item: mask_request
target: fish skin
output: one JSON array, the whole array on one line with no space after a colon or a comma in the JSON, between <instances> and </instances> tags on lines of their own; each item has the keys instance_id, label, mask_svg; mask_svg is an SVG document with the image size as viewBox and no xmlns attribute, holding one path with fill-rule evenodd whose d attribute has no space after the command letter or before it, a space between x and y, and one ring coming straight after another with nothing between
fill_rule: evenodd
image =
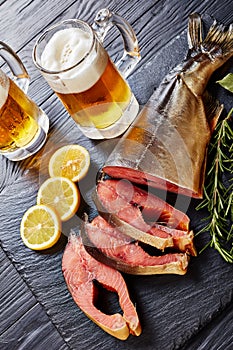
<instances>
[{"instance_id":1,"label":"fish skin","mask_svg":"<svg viewBox=\"0 0 233 350\"><path fill-rule=\"evenodd\" d=\"M197 256L197 252L194 243L194 234L192 230L188 231L179 230L170 228L167 226L163 226L159 224L155 223L154 222L154 227L156 227L162 229L166 231L172 236L174 248L177 249L182 252L186 252L188 254L193 256Z\"/></svg>"},{"instance_id":2,"label":"fish skin","mask_svg":"<svg viewBox=\"0 0 233 350\"><path fill-rule=\"evenodd\" d=\"M75 302L86 315L94 322L106 332L119 339L124 340L131 334L138 336L141 334L141 327L136 310L132 302L131 302L126 284L121 274L116 270L95 260L92 256L87 253L82 243L81 237L71 234L63 255L62 262L62 271L69 290ZM119 303L123 311L123 316L118 313L108 316L95 307L94 303L96 288L93 282L95 279L107 289L114 291L119 295Z\"/></svg>"},{"instance_id":3,"label":"fish skin","mask_svg":"<svg viewBox=\"0 0 233 350\"><path fill-rule=\"evenodd\" d=\"M214 22L204 40L202 42L201 25L201 17L195 13L189 16L188 38L190 47L185 61L177 66L164 78L132 125L119 141L103 167L103 172L115 178L123 178L138 183L143 184L195 198L202 198L206 164L207 150L210 139L223 108L221 104L210 96L206 88L211 75L233 55L233 31L232 24L227 31L224 26Z\"/></svg>"}]
</instances>

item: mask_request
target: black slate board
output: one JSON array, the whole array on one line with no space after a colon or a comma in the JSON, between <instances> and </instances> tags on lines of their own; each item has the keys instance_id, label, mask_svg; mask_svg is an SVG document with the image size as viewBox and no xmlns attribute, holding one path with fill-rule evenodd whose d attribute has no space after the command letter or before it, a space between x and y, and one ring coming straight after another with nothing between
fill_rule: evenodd
<instances>
[{"instance_id":1,"label":"black slate board","mask_svg":"<svg viewBox=\"0 0 233 350\"><path fill-rule=\"evenodd\" d=\"M2 219L0 230L5 233L2 239L2 246L19 271L22 277L30 287L39 302L45 309L51 320L70 348L82 350L89 349L119 349L123 350L140 349L146 350L177 349L183 346L203 327L207 324L232 302L232 266L224 262L216 251L209 249L196 258L191 259L187 275L183 276L168 275L154 276L136 276L124 275L132 300L136 305L143 329L142 335L138 338L131 336L124 342L117 340L104 332L84 315L73 301L66 287L61 270L61 260L66 241L66 237L72 229L78 230L82 213L87 205L92 206L91 194L93 190L97 173L110 151L118 140L98 142L93 142L84 138L78 131L71 119L65 116L61 121L58 114L56 128L52 129L49 140L43 150L33 159L21 163L17 178L1 194L1 203ZM80 183L80 189L83 199L82 205L76 216L63 226L64 235L57 245L49 251L40 253L33 252L24 247L19 236L19 230L20 220L25 210L36 202L36 192L39 185L47 176L46 168L49 154L57 147L65 143L77 142L88 148L91 154L92 167L87 178ZM167 71L174 66L184 58L187 50L186 32L166 46L159 55L141 68L129 80L133 90L140 103L144 104ZM198 230L201 226L200 214L195 212L196 200L185 204L190 214L192 227ZM120 310L116 298L108 293L102 292L102 296L107 299L110 305L108 311L115 312ZM208 241L208 234L197 237L196 242L198 250ZM57 100L52 95L51 106ZM224 99L229 100L229 95L224 93ZM10 349L6 343L4 349ZM42 161L38 158L42 155ZM61 106L61 116L63 111Z\"/></svg>"}]
</instances>

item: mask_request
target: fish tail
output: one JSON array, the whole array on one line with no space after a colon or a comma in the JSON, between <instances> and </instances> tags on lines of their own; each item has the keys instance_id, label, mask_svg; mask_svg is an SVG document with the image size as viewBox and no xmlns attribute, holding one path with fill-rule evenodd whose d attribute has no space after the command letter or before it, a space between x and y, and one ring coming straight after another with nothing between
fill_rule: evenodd
<instances>
[{"instance_id":1,"label":"fish tail","mask_svg":"<svg viewBox=\"0 0 233 350\"><path fill-rule=\"evenodd\" d=\"M222 24L220 24L215 20L211 26L204 40L202 36L202 22L201 17L198 13L194 13L189 16L188 31L188 38L189 48L192 53L196 53L201 52L209 55L213 58L221 56L231 56L233 53L233 25L225 26Z\"/></svg>"},{"instance_id":2,"label":"fish tail","mask_svg":"<svg viewBox=\"0 0 233 350\"><path fill-rule=\"evenodd\" d=\"M203 40L203 45L204 49L209 51L210 52L211 52L213 48L219 48L221 51L222 55L228 55L233 53L233 28L232 23L228 28L221 24L219 24L215 21L212 26L211 26L207 35L204 41Z\"/></svg>"},{"instance_id":3,"label":"fish tail","mask_svg":"<svg viewBox=\"0 0 233 350\"><path fill-rule=\"evenodd\" d=\"M199 51L201 50L202 38L202 23L201 16L197 13L193 13L189 15L188 28L188 39L189 49L192 51Z\"/></svg>"}]
</instances>

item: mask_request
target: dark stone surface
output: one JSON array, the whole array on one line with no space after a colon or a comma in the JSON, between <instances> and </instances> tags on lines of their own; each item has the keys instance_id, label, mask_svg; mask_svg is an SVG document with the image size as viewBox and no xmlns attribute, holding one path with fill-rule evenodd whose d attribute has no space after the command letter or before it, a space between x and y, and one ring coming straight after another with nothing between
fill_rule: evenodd
<instances>
[{"instance_id":1,"label":"dark stone surface","mask_svg":"<svg viewBox=\"0 0 233 350\"><path fill-rule=\"evenodd\" d=\"M56 1L56 9L46 2L39 1L33 2L17 0L3 2L2 9L5 15L0 26L0 32L5 34L5 39L21 56L29 66L32 79L30 94L42 107L51 118L51 125L49 139L42 151L27 161L14 164L1 158L0 226L2 252L0 256L1 285L0 298L3 318L0 322L0 348L5 350L20 349L30 350L39 349L98 349L145 350L198 349L213 350L221 349L230 350L232 343L232 293L233 289L232 266L224 262L217 252L210 248L196 258L192 258L186 275L138 276L124 275L132 300L136 305L143 329L142 335L137 338L130 336L126 342L122 342L105 333L84 315L75 304L68 291L61 270L61 261L67 238L71 229L78 231L83 210L92 205L91 193L94 187L97 173L116 141L93 142L82 136L57 99L33 67L31 60L31 49L39 32L46 26L61 19L83 15L84 19L91 19L98 8L109 5L127 18L133 24L141 42L143 59L134 74L129 78L129 82L141 105L145 103L166 73L186 56L187 44L185 28L188 14L194 10L205 11L226 22L232 22L231 1L196 1L179 4L175 1L148 1L141 5L136 1L109 1L103 2L79 1L79 6L73 1ZM31 251L24 246L20 238L19 228L22 215L31 205L35 204L38 187L48 175L47 167L49 156L58 146L74 142L79 143L88 148L91 154L91 169L87 177L79 185L82 196L82 204L75 217L63 225L63 236L56 246L48 251L39 253ZM203 225L200 218L205 214L195 212L196 201L187 202L181 199L179 204L187 209L191 219L192 228L196 231ZM204 246L209 238L207 233L196 237L195 241L198 251ZM18 16L13 29L8 31L3 30L11 17L12 8ZM219 96L224 100L227 108L231 106L232 96L218 89ZM119 310L117 299L110 299L111 309ZM31 11L41 20L32 25ZM113 55L117 50L117 45L113 46ZM16 36L20 31L20 41ZM111 45L111 37L106 43ZM18 277L12 277L17 271Z\"/></svg>"}]
</instances>

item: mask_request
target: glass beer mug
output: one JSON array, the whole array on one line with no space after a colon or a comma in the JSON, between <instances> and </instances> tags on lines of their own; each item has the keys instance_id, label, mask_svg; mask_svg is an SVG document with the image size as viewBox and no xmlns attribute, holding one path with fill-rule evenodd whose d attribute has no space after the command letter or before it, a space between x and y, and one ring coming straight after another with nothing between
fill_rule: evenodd
<instances>
[{"instance_id":1,"label":"glass beer mug","mask_svg":"<svg viewBox=\"0 0 233 350\"><path fill-rule=\"evenodd\" d=\"M98 12L92 27L78 19L65 20L51 27L41 35L34 46L33 55L34 62L50 86L60 99L65 107L80 129L88 138L97 139L113 138L123 133L129 126L135 118L139 109L138 103L125 79L134 68L140 59L139 49L136 37L130 25L123 18L107 9L103 9ZM118 28L123 38L125 48L123 56L115 65L111 60L102 45L103 40L108 31L114 24Z\"/></svg>"},{"instance_id":2,"label":"glass beer mug","mask_svg":"<svg viewBox=\"0 0 233 350\"><path fill-rule=\"evenodd\" d=\"M11 80L0 68L0 153L12 161L16 161L27 158L39 150L46 140L49 126L49 121L47 115L26 95L29 84L29 76L22 62L13 50L7 45L0 41L0 55L10 68L13 76Z\"/></svg>"}]
</instances>

